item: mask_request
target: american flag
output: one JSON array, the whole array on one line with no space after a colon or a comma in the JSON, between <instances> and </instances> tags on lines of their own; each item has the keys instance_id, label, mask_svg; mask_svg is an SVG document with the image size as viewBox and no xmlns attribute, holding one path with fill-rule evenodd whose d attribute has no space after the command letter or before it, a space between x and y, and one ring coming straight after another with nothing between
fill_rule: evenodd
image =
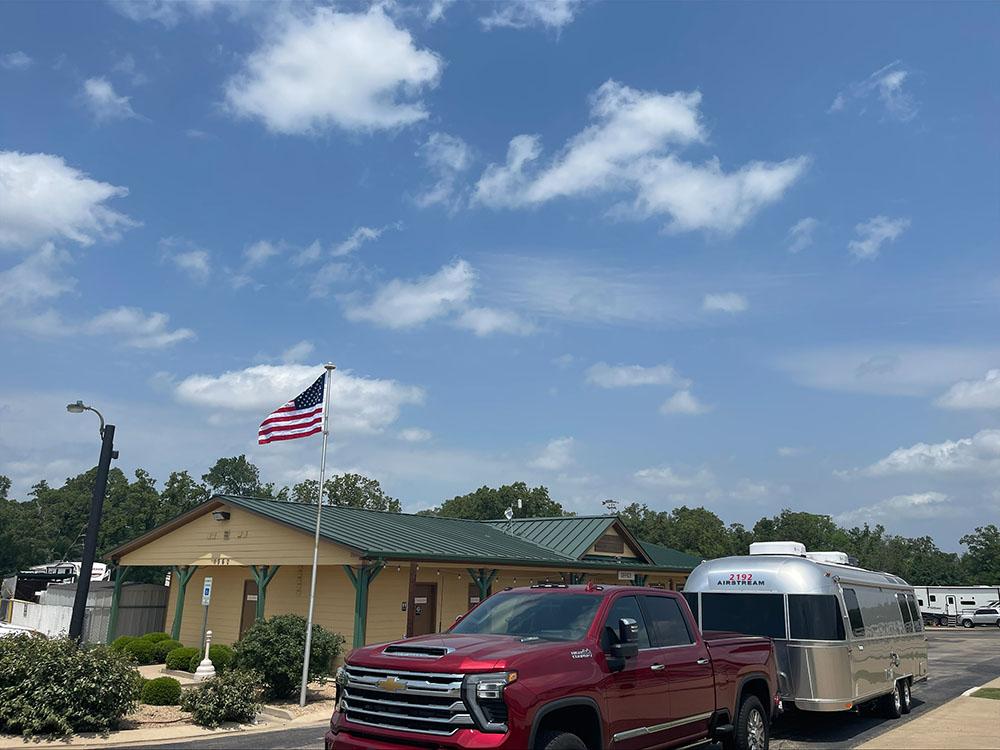
<instances>
[{"instance_id":1,"label":"american flag","mask_svg":"<svg viewBox=\"0 0 1000 750\"><path fill-rule=\"evenodd\" d=\"M323 427L324 389L327 373L324 373L307 389L291 401L285 403L266 417L259 427L258 436L258 443L262 445L272 442L306 437L321 432Z\"/></svg>"}]
</instances>

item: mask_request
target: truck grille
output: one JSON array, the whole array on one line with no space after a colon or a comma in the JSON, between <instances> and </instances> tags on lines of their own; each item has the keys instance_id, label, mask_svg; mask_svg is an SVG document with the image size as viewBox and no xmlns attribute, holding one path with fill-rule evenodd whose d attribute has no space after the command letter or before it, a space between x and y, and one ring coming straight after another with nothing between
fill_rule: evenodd
<instances>
[{"instance_id":1,"label":"truck grille","mask_svg":"<svg viewBox=\"0 0 1000 750\"><path fill-rule=\"evenodd\" d=\"M473 720L461 698L463 675L397 671L384 669L349 666L345 668L347 677L340 708L346 719L357 724L388 729L449 736L460 728L474 726Z\"/></svg>"}]
</instances>

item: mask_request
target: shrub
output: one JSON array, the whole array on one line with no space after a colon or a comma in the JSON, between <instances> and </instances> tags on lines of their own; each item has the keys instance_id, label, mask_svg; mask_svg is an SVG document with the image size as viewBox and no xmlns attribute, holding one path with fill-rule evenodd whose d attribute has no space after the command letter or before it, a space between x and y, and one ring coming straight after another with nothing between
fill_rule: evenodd
<instances>
[{"instance_id":1,"label":"shrub","mask_svg":"<svg viewBox=\"0 0 1000 750\"><path fill-rule=\"evenodd\" d=\"M65 736L77 731L107 731L115 728L122 717L135 709L139 676L127 655L102 646L83 649L67 638L45 639L17 635L0 638L0 732L20 733L26 736L36 735Z\"/></svg>"},{"instance_id":2,"label":"shrub","mask_svg":"<svg viewBox=\"0 0 1000 750\"><path fill-rule=\"evenodd\" d=\"M138 638L131 641L124 646L123 652L131 656L138 665L145 665L153 663L154 657L154 644L141 638Z\"/></svg>"},{"instance_id":3,"label":"shrub","mask_svg":"<svg viewBox=\"0 0 1000 750\"><path fill-rule=\"evenodd\" d=\"M175 640L167 639L158 641L153 644L153 663L165 663L168 654L175 649L183 647L183 644Z\"/></svg>"},{"instance_id":4,"label":"shrub","mask_svg":"<svg viewBox=\"0 0 1000 750\"><path fill-rule=\"evenodd\" d=\"M133 636L122 636L117 638L111 643L109 647L112 651L119 652L123 651L126 645L137 639Z\"/></svg>"},{"instance_id":5,"label":"shrub","mask_svg":"<svg viewBox=\"0 0 1000 750\"><path fill-rule=\"evenodd\" d=\"M241 670L230 670L202 683L200 687L190 689L182 695L181 706L184 710L190 712L195 723L208 727L215 727L226 721L249 723L253 721L259 708L262 690L260 674Z\"/></svg>"},{"instance_id":6,"label":"shrub","mask_svg":"<svg viewBox=\"0 0 1000 750\"><path fill-rule=\"evenodd\" d=\"M223 644L214 644L209 647L209 658L217 672L224 671L230 664L233 661L234 655L232 648ZM191 658L189 671L195 672L203 658L203 651Z\"/></svg>"},{"instance_id":7,"label":"shrub","mask_svg":"<svg viewBox=\"0 0 1000 750\"><path fill-rule=\"evenodd\" d=\"M156 643L161 641L170 639L170 635L164 632L154 632L148 633L141 638L152 643Z\"/></svg>"},{"instance_id":8,"label":"shrub","mask_svg":"<svg viewBox=\"0 0 1000 750\"><path fill-rule=\"evenodd\" d=\"M141 703L149 705L177 705L181 697L181 686L179 681L169 676L165 676L146 681L141 688L140 697Z\"/></svg>"},{"instance_id":9,"label":"shrub","mask_svg":"<svg viewBox=\"0 0 1000 750\"><path fill-rule=\"evenodd\" d=\"M190 647L179 647L169 652L166 657L166 667L169 669L189 671L188 669L192 657L198 654L199 649Z\"/></svg>"},{"instance_id":10,"label":"shrub","mask_svg":"<svg viewBox=\"0 0 1000 750\"><path fill-rule=\"evenodd\" d=\"M234 667L241 669L247 669L260 673L269 697L282 698L289 696L300 686L306 630L306 619L297 615L287 614L256 622L236 645ZM332 662L340 652L345 640L340 634L332 633L318 625L313 625L309 674L310 680L329 674Z\"/></svg>"}]
</instances>

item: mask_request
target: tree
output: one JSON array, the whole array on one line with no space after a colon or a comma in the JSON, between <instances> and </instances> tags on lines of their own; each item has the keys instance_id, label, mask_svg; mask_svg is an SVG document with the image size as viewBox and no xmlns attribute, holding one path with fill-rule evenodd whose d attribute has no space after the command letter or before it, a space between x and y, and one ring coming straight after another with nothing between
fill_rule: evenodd
<instances>
[{"instance_id":1,"label":"tree","mask_svg":"<svg viewBox=\"0 0 1000 750\"><path fill-rule=\"evenodd\" d=\"M170 475L160 495L160 503L157 515L157 526L189 510L208 499L210 495L207 487L203 484L196 482L187 471L174 471Z\"/></svg>"},{"instance_id":2,"label":"tree","mask_svg":"<svg viewBox=\"0 0 1000 750\"><path fill-rule=\"evenodd\" d=\"M959 542L969 548L962 560L966 581L971 584L986 584L993 585L1000 580L1000 528L993 523L982 527L977 527L973 533L963 536Z\"/></svg>"},{"instance_id":3,"label":"tree","mask_svg":"<svg viewBox=\"0 0 1000 750\"><path fill-rule=\"evenodd\" d=\"M244 454L237 457L219 458L209 471L201 477L213 494L227 494L241 496L286 500L288 495L286 488L276 493L274 483L261 484L259 468L248 460Z\"/></svg>"},{"instance_id":4,"label":"tree","mask_svg":"<svg viewBox=\"0 0 1000 750\"><path fill-rule=\"evenodd\" d=\"M548 517L570 515L558 502L551 499L547 487L541 486L529 489L524 482L517 482L494 489L486 486L465 495L457 496L444 502L441 506L425 513L427 515L435 515L479 520L502 519L507 508L512 508L516 517ZM517 506L521 500L521 508Z\"/></svg>"},{"instance_id":5,"label":"tree","mask_svg":"<svg viewBox=\"0 0 1000 750\"><path fill-rule=\"evenodd\" d=\"M332 477L324 482L324 504L398 513L401 512L401 504L399 500L388 495L383 491L378 480L353 473L345 473ZM291 487L291 499L296 502L313 503L317 501L318 480L305 480Z\"/></svg>"},{"instance_id":6,"label":"tree","mask_svg":"<svg viewBox=\"0 0 1000 750\"><path fill-rule=\"evenodd\" d=\"M849 539L845 531L836 525L830 516L784 509L779 515L772 518L762 518L753 527L754 541L779 541L792 540L803 543L807 550L842 550L848 546Z\"/></svg>"}]
</instances>

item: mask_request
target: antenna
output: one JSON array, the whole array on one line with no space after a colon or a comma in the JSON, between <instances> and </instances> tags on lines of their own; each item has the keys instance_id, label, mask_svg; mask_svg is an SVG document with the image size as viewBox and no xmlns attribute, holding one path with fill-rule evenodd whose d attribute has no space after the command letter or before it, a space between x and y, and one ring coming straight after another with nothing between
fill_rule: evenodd
<instances>
[{"instance_id":1,"label":"antenna","mask_svg":"<svg viewBox=\"0 0 1000 750\"><path fill-rule=\"evenodd\" d=\"M509 507L504 511L504 515L507 521L507 532L511 534L512 528L512 520L514 516L513 507Z\"/></svg>"}]
</instances>

